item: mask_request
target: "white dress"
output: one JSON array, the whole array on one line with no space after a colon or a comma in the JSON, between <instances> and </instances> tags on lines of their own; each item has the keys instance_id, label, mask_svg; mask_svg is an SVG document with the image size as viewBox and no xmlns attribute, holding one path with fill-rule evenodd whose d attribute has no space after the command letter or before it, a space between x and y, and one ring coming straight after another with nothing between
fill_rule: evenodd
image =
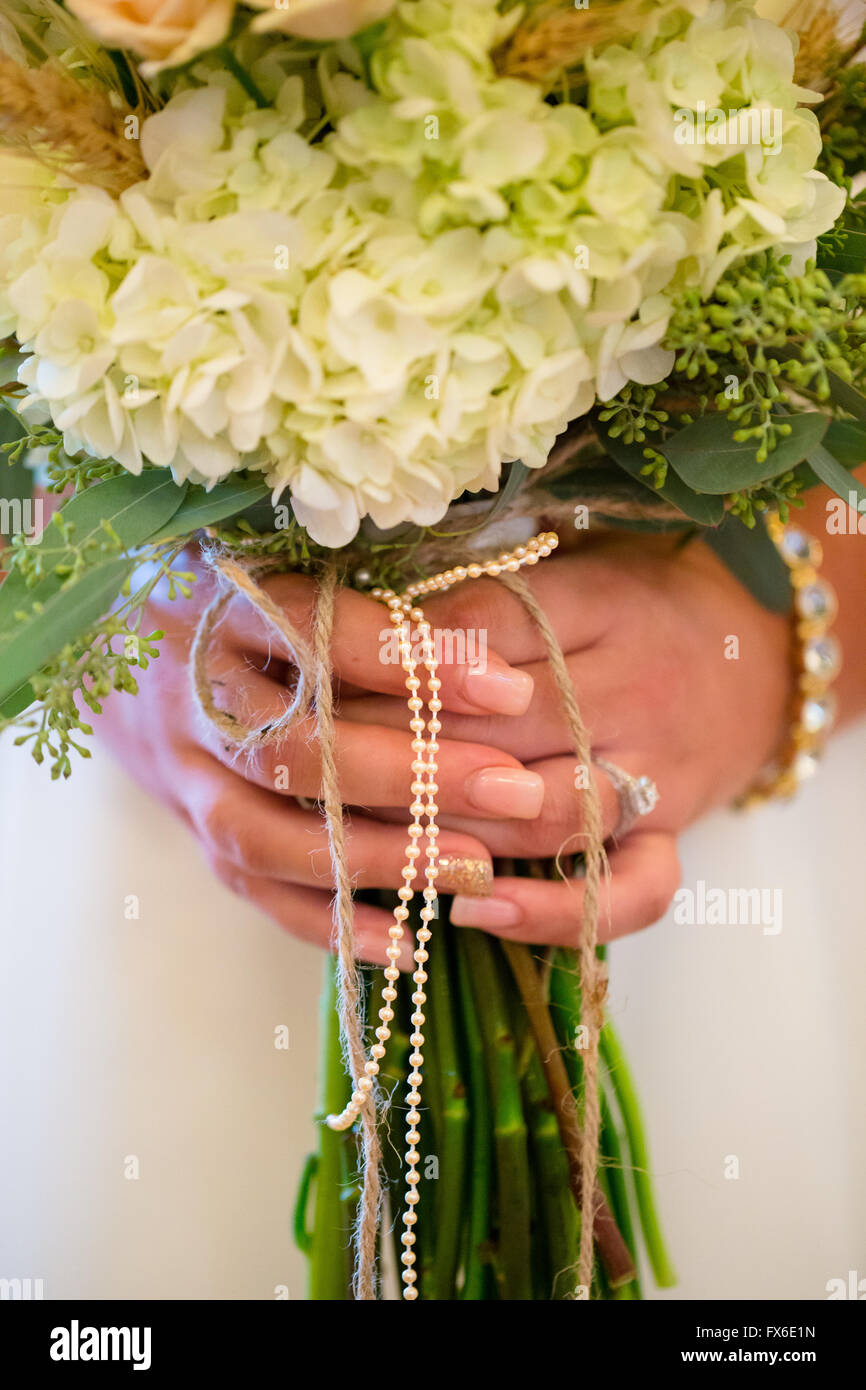
<instances>
[{"instance_id":1,"label":"white dress","mask_svg":"<svg viewBox=\"0 0 866 1390\"><path fill-rule=\"evenodd\" d=\"M0 1192L0 1278L41 1280L45 1298L304 1299L304 1262L291 1241L290 1216L299 1166L312 1144L320 952L295 941L213 882L190 836L99 752L60 786L5 740L0 748L3 927L0 978ZM612 949L612 1010L631 1059L647 1119L664 1223L680 1279L672 1298L825 1298L827 1281L866 1275L864 968L866 964L863 827L866 822L866 724L838 738L819 775L794 805L772 807L747 820L721 813L686 835L682 851L686 886L782 889L782 930L773 935L755 926L678 926L672 918ZM274 1046L282 1026L289 1030L289 1049Z\"/></svg>"}]
</instances>

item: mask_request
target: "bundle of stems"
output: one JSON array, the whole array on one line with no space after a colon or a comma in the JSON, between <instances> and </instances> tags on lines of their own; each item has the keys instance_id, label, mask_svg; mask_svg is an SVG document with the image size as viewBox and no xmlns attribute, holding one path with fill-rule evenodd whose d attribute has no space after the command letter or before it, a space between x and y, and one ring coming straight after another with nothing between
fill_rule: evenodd
<instances>
[{"instance_id":1,"label":"bundle of stems","mask_svg":"<svg viewBox=\"0 0 866 1390\"><path fill-rule=\"evenodd\" d=\"M603 1080L598 1192L593 1197L596 1258L592 1288L579 1289L576 1274L583 1200L578 1181L581 1106L580 989L576 952L561 949L538 951L448 924L446 898L439 899L442 916L429 947L420 1180L415 1252L420 1298L431 1300L566 1300L578 1298L633 1299L642 1297L637 1269L642 1251L656 1283L665 1288L676 1282L661 1233L650 1177L647 1142L635 1090L616 1034L608 1022L600 1040ZM351 1235L359 1193L359 1147L354 1133L335 1133L322 1124L318 1152L309 1159L300 1188L295 1223L298 1242L308 1256L310 1299L351 1299ZM381 1239L383 1257L389 1240L399 1269L403 1162L412 982L407 976L399 981L391 1044L380 1075L385 1101L383 1143L387 1205ZM350 1091L340 1052L333 964L328 958L322 1002L320 1117L343 1107ZM368 985L372 1021L384 977L371 970Z\"/></svg>"}]
</instances>

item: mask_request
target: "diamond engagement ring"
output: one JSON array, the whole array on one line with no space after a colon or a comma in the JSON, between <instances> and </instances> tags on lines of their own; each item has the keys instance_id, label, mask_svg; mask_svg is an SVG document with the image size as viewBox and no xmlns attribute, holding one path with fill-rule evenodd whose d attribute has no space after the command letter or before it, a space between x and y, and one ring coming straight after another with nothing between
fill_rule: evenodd
<instances>
[{"instance_id":1,"label":"diamond engagement ring","mask_svg":"<svg viewBox=\"0 0 866 1390\"><path fill-rule=\"evenodd\" d=\"M606 773L618 795L620 811L620 818L613 832L614 838L624 838L639 817L650 814L657 804L660 796L655 782L647 776L634 777L606 759L600 757L592 759L596 766Z\"/></svg>"}]
</instances>

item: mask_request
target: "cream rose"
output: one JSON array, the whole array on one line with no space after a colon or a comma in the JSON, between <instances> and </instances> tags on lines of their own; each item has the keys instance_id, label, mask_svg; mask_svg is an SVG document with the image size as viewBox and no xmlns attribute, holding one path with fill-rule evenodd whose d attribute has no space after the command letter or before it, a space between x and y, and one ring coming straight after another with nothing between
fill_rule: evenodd
<instances>
[{"instance_id":1,"label":"cream rose","mask_svg":"<svg viewBox=\"0 0 866 1390\"><path fill-rule=\"evenodd\" d=\"M141 68L145 75L162 67L178 65L188 61L199 53L220 43L229 31L236 0L67 0L68 7L83 21L98 39L109 46L128 49L148 60Z\"/></svg>"},{"instance_id":2,"label":"cream rose","mask_svg":"<svg viewBox=\"0 0 866 1390\"><path fill-rule=\"evenodd\" d=\"M252 26L258 30L277 29L310 40L335 40L348 37L385 17L395 6L397 0L281 0L247 0L249 7L271 12L261 15Z\"/></svg>"}]
</instances>

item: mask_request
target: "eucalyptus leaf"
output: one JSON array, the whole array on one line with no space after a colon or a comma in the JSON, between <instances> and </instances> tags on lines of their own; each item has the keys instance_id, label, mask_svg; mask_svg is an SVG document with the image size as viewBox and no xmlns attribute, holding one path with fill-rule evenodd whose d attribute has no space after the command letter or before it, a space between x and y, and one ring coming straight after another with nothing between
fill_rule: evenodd
<instances>
[{"instance_id":1,"label":"eucalyptus leaf","mask_svg":"<svg viewBox=\"0 0 866 1390\"><path fill-rule=\"evenodd\" d=\"M818 477L839 497L848 503L850 495L854 493L859 503L866 503L866 486L850 472L822 445L817 445L808 456L808 463Z\"/></svg>"},{"instance_id":2,"label":"eucalyptus leaf","mask_svg":"<svg viewBox=\"0 0 866 1390\"><path fill-rule=\"evenodd\" d=\"M836 404L862 422L866 423L866 396L853 386L845 381L832 371L827 373L831 397Z\"/></svg>"},{"instance_id":3,"label":"eucalyptus leaf","mask_svg":"<svg viewBox=\"0 0 866 1390\"><path fill-rule=\"evenodd\" d=\"M91 542L108 539L102 524L103 520L110 522L124 550L130 550L148 540L154 531L163 525L179 507L186 490L186 483L178 487L167 473L153 470L137 476L123 475L95 485L72 497L62 508L62 516L75 526L70 539L76 548L83 548ZM2 661L7 641L18 635L22 621L15 615L23 611L36 618L40 607L65 584L63 575L56 572L73 566L74 551L55 524L50 523L34 546L45 556L45 575L29 587L20 572L13 568L0 588L0 657ZM117 550L106 554L96 554L88 571L118 558Z\"/></svg>"},{"instance_id":4,"label":"eucalyptus leaf","mask_svg":"<svg viewBox=\"0 0 866 1390\"><path fill-rule=\"evenodd\" d=\"M10 464L4 455L0 454L0 498L9 501L31 501L34 490L34 472L20 461ZM4 524L2 534L11 535L14 528ZM6 508L3 513L8 512L13 515L12 509ZM19 529L28 530L26 523ZM4 523L8 520L4 513Z\"/></svg>"},{"instance_id":5,"label":"eucalyptus leaf","mask_svg":"<svg viewBox=\"0 0 866 1390\"><path fill-rule=\"evenodd\" d=\"M790 611L791 593L787 568L761 519L750 529L738 518L729 515L719 527L705 531L703 538L733 574L763 606L774 612L782 613Z\"/></svg>"},{"instance_id":6,"label":"eucalyptus leaf","mask_svg":"<svg viewBox=\"0 0 866 1390\"><path fill-rule=\"evenodd\" d=\"M4 636L0 650L0 705L5 706L17 697L21 698L31 676L105 613L111 606L136 563L133 557L123 555L89 570L76 582L58 590L48 598L38 613L32 613L17 624L17 630ZM1 598L6 588L5 583L0 590Z\"/></svg>"},{"instance_id":7,"label":"eucalyptus leaf","mask_svg":"<svg viewBox=\"0 0 866 1390\"><path fill-rule=\"evenodd\" d=\"M816 261L819 269L856 274L866 271L866 233L837 226L831 234L818 240Z\"/></svg>"},{"instance_id":8,"label":"eucalyptus leaf","mask_svg":"<svg viewBox=\"0 0 866 1390\"><path fill-rule=\"evenodd\" d=\"M832 420L822 442L825 449L830 453L846 468L855 468L866 463L866 423L855 420Z\"/></svg>"},{"instance_id":9,"label":"eucalyptus leaf","mask_svg":"<svg viewBox=\"0 0 866 1390\"><path fill-rule=\"evenodd\" d=\"M199 485L190 487L182 503L166 525L160 528L159 532L149 537L151 542L185 537L198 530L235 516L268 496L270 488L258 479L235 477L218 484L208 491Z\"/></svg>"},{"instance_id":10,"label":"eucalyptus leaf","mask_svg":"<svg viewBox=\"0 0 866 1390\"><path fill-rule=\"evenodd\" d=\"M137 476L125 475L97 484L70 499L63 508L63 516L75 526L69 538L77 549L94 540L108 540L101 522L109 520L124 549L87 553L88 565L76 579L64 579L63 570L71 567L76 554L55 524L50 523L32 549L41 549L46 561L45 575L29 587L20 569L11 569L0 589L0 702L6 703L44 664L75 639L110 608L137 561L131 552L168 520L183 500L187 485L177 486L168 474L154 470Z\"/></svg>"},{"instance_id":11,"label":"eucalyptus leaf","mask_svg":"<svg viewBox=\"0 0 866 1390\"><path fill-rule=\"evenodd\" d=\"M0 702L0 719L13 719L35 701L35 693L30 683L26 682L4 701Z\"/></svg>"},{"instance_id":12,"label":"eucalyptus leaf","mask_svg":"<svg viewBox=\"0 0 866 1390\"><path fill-rule=\"evenodd\" d=\"M11 536L16 530L29 531L32 525L32 510L24 507L2 506L2 503L24 503L32 501L34 487L34 473L21 461L10 463L7 453L0 448L0 508L2 512L0 519L0 536ZM16 415L8 410L0 409L0 446L13 443L22 437L23 428Z\"/></svg>"},{"instance_id":13,"label":"eucalyptus leaf","mask_svg":"<svg viewBox=\"0 0 866 1390\"><path fill-rule=\"evenodd\" d=\"M684 515L704 526L715 526L724 516L724 504L721 496L700 495L670 471L664 485L660 488L655 487L650 476L641 473L647 462L643 454L643 446L636 444L626 444L620 439L611 437L603 425L599 425L600 436L610 456L626 473L656 495L661 497L684 513Z\"/></svg>"},{"instance_id":14,"label":"eucalyptus leaf","mask_svg":"<svg viewBox=\"0 0 866 1390\"><path fill-rule=\"evenodd\" d=\"M761 463L757 460L755 440L737 442L734 437L737 426L720 414L704 415L666 440L660 449L680 479L690 487L719 496L755 487L796 467L822 439L829 423L828 417L816 412L787 416L791 431Z\"/></svg>"},{"instance_id":15,"label":"eucalyptus leaf","mask_svg":"<svg viewBox=\"0 0 866 1390\"><path fill-rule=\"evenodd\" d=\"M866 463L866 424L855 420L831 420L821 445L846 469L855 469ZM800 490L804 491L821 485L822 480L807 461L797 466L795 476Z\"/></svg>"}]
</instances>

